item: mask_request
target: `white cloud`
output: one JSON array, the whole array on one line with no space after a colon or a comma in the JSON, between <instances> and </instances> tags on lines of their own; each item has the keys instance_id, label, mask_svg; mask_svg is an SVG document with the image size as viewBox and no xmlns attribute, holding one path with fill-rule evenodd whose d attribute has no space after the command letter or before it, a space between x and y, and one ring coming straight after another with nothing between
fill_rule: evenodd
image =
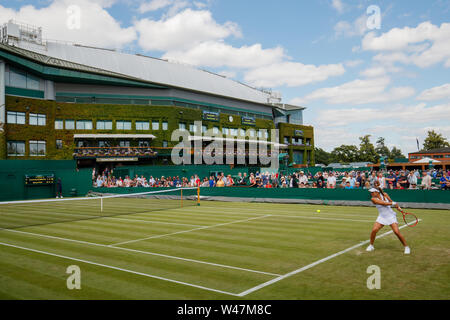
<instances>
[{"instance_id":1,"label":"white cloud","mask_svg":"<svg viewBox=\"0 0 450 320\"><path fill-rule=\"evenodd\" d=\"M417 98L418 100L422 100L426 101L444 99L450 99L450 83L448 83L443 85L431 88L423 91Z\"/></svg>"},{"instance_id":2,"label":"white cloud","mask_svg":"<svg viewBox=\"0 0 450 320\"><path fill-rule=\"evenodd\" d=\"M69 6L74 5L74 1L70 0L55 0L46 7L36 8L31 5L24 6L17 10L7 8L0 6L0 24L12 19L34 25L43 27L44 38L70 41L88 45L113 48L120 48L136 39L136 33L133 27L123 28L118 21L113 18L104 8L112 5L114 1L99 1L79 0L75 3L80 9L80 29L69 29L67 23L69 15L67 12Z\"/></svg>"},{"instance_id":3,"label":"white cloud","mask_svg":"<svg viewBox=\"0 0 450 320\"><path fill-rule=\"evenodd\" d=\"M386 70L384 67L378 66L379 67L374 67L366 69L360 72L361 75L367 77L378 77L383 76L386 74Z\"/></svg>"},{"instance_id":4,"label":"white cloud","mask_svg":"<svg viewBox=\"0 0 450 320\"><path fill-rule=\"evenodd\" d=\"M442 115L446 109L450 108L450 104L442 104L429 107L424 103L411 106L400 105L381 108L339 108L322 110L317 113L317 125L321 126L337 127L346 126L362 122L366 123L371 122L382 122L384 127L394 124L398 127L400 131L404 131L411 127L411 123L419 124L424 123L437 122L442 120Z\"/></svg>"},{"instance_id":5,"label":"white cloud","mask_svg":"<svg viewBox=\"0 0 450 320\"><path fill-rule=\"evenodd\" d=\"M364 60L358 59L357 60L353 60L347 61L345 63L344 62L345 66L350 67L356 67L362 64L363 62L364 64Z\"/></svg>"},{"instance_id":6,"label":"white cloud","mask_svg":"<svg viewBox=\"0 0 450 320\"><path fill-rule=\"evenodd\" d=\"M284 50L280 47L265 49L262 48L261 44L256 44L249 46L244 46L237 48L225 43L222 41L209 41L200 43L184 51L180 50L170 51L163 55L163 59L182 61L196 66L217 67L251 68L255 68L275 63L282 60L285 56Z\"/></svg>"},{"instance_id":7,"label":"white cloud","mask_svg":"<svg viewBox=\"0 0 450 320\"><path fill-rule=\"evenodd\" d=\"M344 5L342 1L343 0L332 0L331 4L333 8L337 11L339 12L337 13L343 13L344 9Z\"/></svg>"},{"instance_id":8,"label":"white cloud","mask_svg":"<svg viewBox=\"0 0 450 320\"><path fill-rule=\"evenodd\" d=\"M330 104L349 104L354 105L372 103L379 103L399 100L412 96L416 91L411 87L394 87L389 90L387 88L391 81L389 77L377 77L379 78L358 79L342 84L338 86L318 89L307 95L305 97L293 99L291 103L305 104L313 100L323 99Z\"/></svg>"},{"instance_id":9,"label":"white cloud","mask_svg":"<svg viewBox=\"0 0 450 320\"><path fill-rule=\"evenodd\" d=\"M374 31L369 33L362 39L362 46L363 50L388 52L377 56L376 59L393 63L398 62L406 64L414 64L422 68L431 66L444 61L446 67L450 67L450 23L442 23L440 27L436 26L429 22L424 22L413 28L408 27L400 28L394 28L377 37Z\"/></svg>"},{"instance_id":10,"label":"white cloud","mask_svg":"<svg viewBox=\"0 0 450 320\"><path fill-rule=\"evenodd\" d=\"M172 4L173 2L173 0L151 0L153 1L145 2L141 3L141 4L138 9L138 11L142 14L148 12L155 11L166 7Z\"/></svg>"},{"instance_id":11,"label":"white cloud","mask_svg":"<svg viewBox=\"0 0 450 320\"><path fill-rule=\"evenodd\" d=\"M245 80L254 85L260 87L275 87L282 86L295 87L326 80L330 77L341 75L345 73L345 69L342 64L317 65L307 65L297 62L281 62L251 70L245 74Z\"/></svg>"},{"instance_id":12,"label":"white cloud","mask_svg":"<svg viewBox=\"0 0 450 320\"><path fill-rule=\"evenodd\" d=\"M182 50L193 48L203 42L207 41L223 39L232 35L237 37L241 37L241 32L237 24L230 22L219 24L212 18L211 12L204 10L198 11L190 9L185 10L173 16L156 21L147 18L136 21L135 26L140 35L138 43L144 50L155 50L159 51Z\"/></svg>"},{"instance_id":13,"label":"white cloud","mask_svg":"<svg viewBox=\"0 0 450 320\"><path fill-rule=\"evenodd\" d=\"M346 21L339 21L334 27L335 34L337 37L342 36L348 37L359 36L363 35L368 30L367 27L366 22L367 18L366 15L361 15L361 16L357 18L354 22L350 23Z\"/></svg>"}]
</instances>

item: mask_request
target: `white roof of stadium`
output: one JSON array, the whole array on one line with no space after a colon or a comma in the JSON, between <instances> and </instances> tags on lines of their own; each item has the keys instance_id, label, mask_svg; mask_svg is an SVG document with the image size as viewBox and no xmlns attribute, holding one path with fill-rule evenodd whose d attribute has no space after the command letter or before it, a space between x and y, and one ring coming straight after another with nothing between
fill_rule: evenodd
<instances>
[{"instance_id":1,"label":"white roof of stadium","mask_svg":"<svg viewBox=\"0 0 450 320\"><path fill-rule=\"evenodd\" d=\"M43 55L121 74L153 83L188 89L192 90L264 104L268 104L270 94L250 87L246 85L210 72L197 69L191 66L139 55L124 53L111 50L49 41L43 46L24 41L18 41L17 46L23 49L29 50Z\"/></svg>"}]
</instances>

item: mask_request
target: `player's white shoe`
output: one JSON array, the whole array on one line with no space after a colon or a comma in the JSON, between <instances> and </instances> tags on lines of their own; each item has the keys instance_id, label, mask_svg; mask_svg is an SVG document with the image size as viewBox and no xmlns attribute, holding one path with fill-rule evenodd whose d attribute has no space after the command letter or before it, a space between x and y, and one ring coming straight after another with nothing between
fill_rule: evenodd
<instances>
[{"instance_id":1,"label":"player's white shoe","mask_svg":"<svg viewBox=\"0 0 450 320\"><path fill-rule=\"evenodd\" d=\"M370 244L366 249L366 251L370 252L375 250L374 246Z\"/></svg>"},{"instance_id":2,"label":"player's white shoe","mask_svg":"<svg viewBox=\"0 0 450 320\"><path fill-rule=\"evenodd\" d=\"M410 250L409 246L406 246L404 252L404 254L410 254Z\"/></svg>"}]
</instances>

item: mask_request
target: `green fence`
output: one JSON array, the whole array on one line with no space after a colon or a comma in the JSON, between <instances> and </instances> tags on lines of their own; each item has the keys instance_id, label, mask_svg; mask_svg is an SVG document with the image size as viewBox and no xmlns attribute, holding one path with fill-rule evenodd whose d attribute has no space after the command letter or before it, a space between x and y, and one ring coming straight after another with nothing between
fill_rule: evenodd
<instances>
[{"instance_id":1,"label":"green fence","mask_svg":"<svg viewBox=\"0 0 450 320\"><path fill-rule=\"evenodd\" d=\"M59 178L61 179L63 196L67 197L72 195L72 189L76 190L77 195L85 195L92 187L91 178L92 170L88 169L76 170L76 161L50 160L0 160L0 201L49 198L55 197L55 193L56 189L54 184L46 185L37 185L29 186L25 185L25 175L54 175L55 181Z\"/></svg>"}]
</instances>

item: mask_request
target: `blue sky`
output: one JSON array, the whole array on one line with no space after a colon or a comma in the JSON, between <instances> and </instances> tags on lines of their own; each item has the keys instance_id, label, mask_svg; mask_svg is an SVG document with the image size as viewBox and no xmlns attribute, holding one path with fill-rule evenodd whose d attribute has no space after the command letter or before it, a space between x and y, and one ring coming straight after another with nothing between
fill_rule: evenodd
<instances>
[{"instance_id":1,"label":"blue sky","mask_svg":"<svg viewBox=\"0 0 450 320\"><path fill-rule=\"evenodd\" d=\"M373 1L327 0L309 1L287 0L282 1L194 0L73 0L9 1L0 0L0 23L12 19L43 27L45 38L70 41L103 47L110 47L186 63L225 75L253 86L281 92L284 102L308 107L304 114L305 123L315 126L316 145L329 151L342 144L359 144L358 137L370 133L374 144L377 137L384 137L388 145L400 147L405 154L416 150L416 137L422 143L428 130L433 129L450 138L450 1ZM80 11L81 24L76 28L67 29L67 7L76 5ZM373 21L373 11L367 13L367 8L374 5L380 10L379 29L367 24L368 20Z\"/></svg>"}]
</instances>

